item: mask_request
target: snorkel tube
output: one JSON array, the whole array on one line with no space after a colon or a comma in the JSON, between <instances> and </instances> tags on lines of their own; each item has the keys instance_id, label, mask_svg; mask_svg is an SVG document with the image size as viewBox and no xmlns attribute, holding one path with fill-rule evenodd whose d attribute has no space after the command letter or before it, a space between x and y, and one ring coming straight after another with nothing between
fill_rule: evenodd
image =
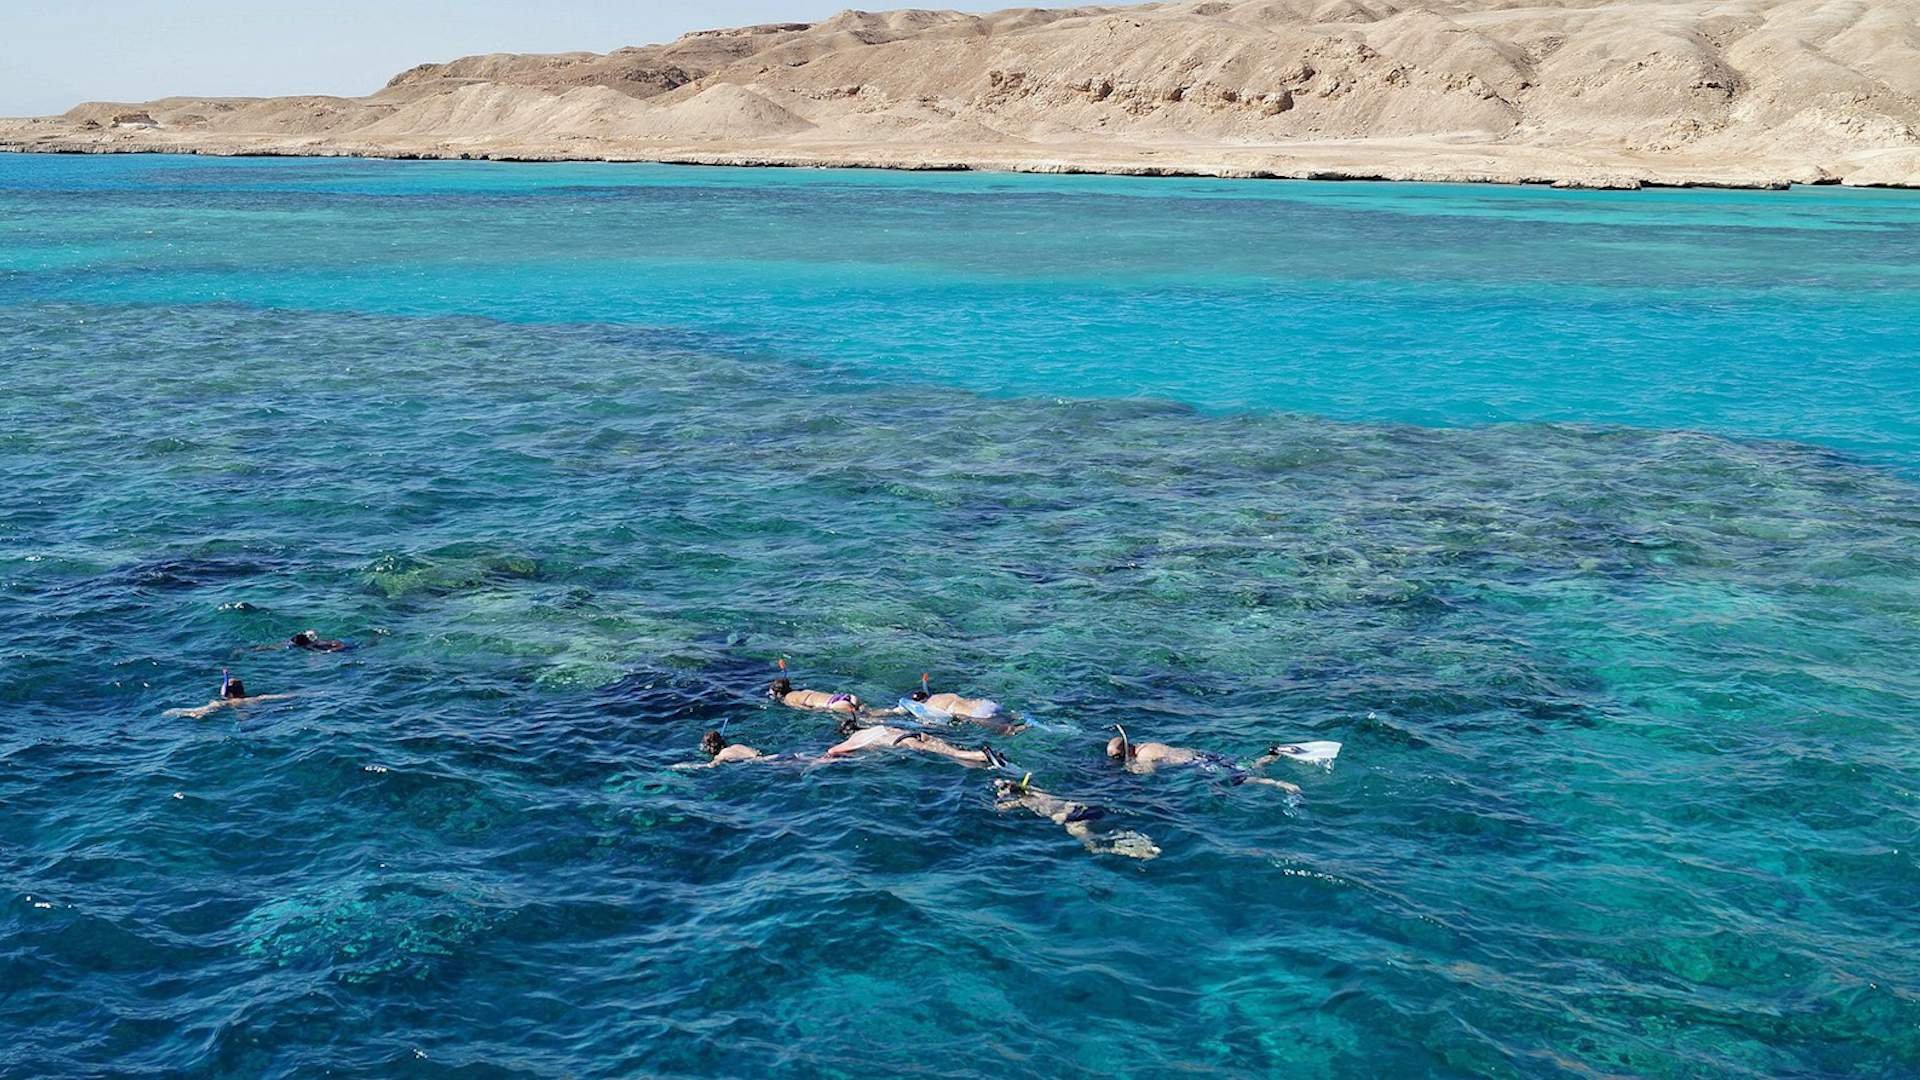
<instances>
[{"instance_id":1,"label":"snorkel tube","mask_svg":"<svg viewBox=\"0 0 1920 1080\"><path fill-rule=\"evenodd\" d=\"M1021 802L1029 795L1032 772L1028 772L1018 781L1003 777L993 781L993 786L997 799L1010 804ZM1006 805L1000 805L997 809L1007 809Z\"/></svg>"},{"instance_id":2,"label":"snorkel tube","mask_svg":"<svg viewBox=\"0 0 1920 1080\"><path fill-rule=\"evenodd\" d=\"M769 699L777 701L781 700L783 696L779 688L783 683L790 687L786 660L783 656L777 660L779 674L774 683L769 686L767 693Z\"/></svg>"},{"instance_id":3,"label":"snorkel tube","mask_svg":"<svg viewBox=\"0 0 1920 1080\"><path fill-rule=\"evenodd\" d=\"M1123 764L1132 760L1134 756L1134 751L1127 732L1118 722L1111 726L1119 733L1122 745L1122 758Z\"/></svg>"},{"instance_id":4,"label":"snorkel tube","mask_svg":"<svg viewBox=\"0 0 1920 1080\"><path fill-rule=\"evenodd\" d=\"M228 669L223 668L221 681L218 696L219 700L226 700L228 697L228 693L232 680Z\"/></svg>"}]
</instances>

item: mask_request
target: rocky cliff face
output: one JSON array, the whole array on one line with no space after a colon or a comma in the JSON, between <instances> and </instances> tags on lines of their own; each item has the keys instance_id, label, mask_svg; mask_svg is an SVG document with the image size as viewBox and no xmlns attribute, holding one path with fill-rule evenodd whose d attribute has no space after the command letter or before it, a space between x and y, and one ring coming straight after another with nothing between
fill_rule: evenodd
<instances>
[{"instance_id":1,"label":"rocky cliff face","mask_svg":"<svg viewBox=\"0 0 1920 1080\"><path fill-rule=\"evenodd\" d=\"M911 10L688 34L675 42L595 54L477 56L412 68L367 98L189 99L83 105L58 118L0 123L0 146L31 150L188 150L219 153L357 153L410 156L556 157L1516 180L1582 183L1920 183L1920 0L1208 0L1129 7L1005 11L987 15Z\"/></svg>"}]
</instances>

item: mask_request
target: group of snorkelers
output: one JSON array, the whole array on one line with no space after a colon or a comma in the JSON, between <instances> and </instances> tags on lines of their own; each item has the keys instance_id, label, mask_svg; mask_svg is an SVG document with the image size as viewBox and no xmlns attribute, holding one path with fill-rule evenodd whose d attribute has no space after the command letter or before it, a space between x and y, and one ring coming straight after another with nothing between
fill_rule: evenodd
<instances>
[{"instance_id":1,"label":"group of snorkelers","mask_svg":"<svg viewBox=\"0 0 1920 1080\"><path fill-rule=\"evenodd\" d=\"M829 762L872 751L907 750L1005 773L993 781L997 811L1023 808L1062 827L1089 851L1147 860L1162 853L1149 837L1134 830L1096 831L1094 824L1107 814L1102 807L1057 796L1033 786L1031 771L1016 779L1008 756L987 742L968 749L924 729L929 725L974 725L1010 739L1028 728L1024 720L1008 717L996 701L931 690L928 674L921 675L920 686L892 708L873 709L853 694L795 688L781 659L779 676L768 687L767 696L784 707L833 714L838 741L816 757L794 754L769 754L750 746L729 742L720 730L706 730L698 744L707 761L675 765L680 770L753 762ZM1106 743L1106 756L1132 774L1151 774L1163 768L1185 767L1216 775L1232 786L1264 785L1297 797L1302 789L1290 782L1261 775L1262 771L1281 760L1330 767L1340 750L1339 742L1278 743L1244 765L1227 755L1155 742L1134 742L1122 726L1115 724L1116 735ZM224 671L217 696L203 707L169 710L165 716L203 718L222 709L288 699L292 694L250 694L241 680ZM282 642L253 648L335 653L353 649L352 643L324 638L307 629ZM901 717L920 726L900 727L886 722Z\"/></svg>"},{"instance_id":2,"label":"group of snorkelers","mask_svg":"<svg viewBox=\"0 0 1920 1080\"><path fill-rule=\"evenodd\" d=\"M172 717L203 718L222 709L288 699L294 696L290 694L249 694L242 680L223 670L217 695L205 705L196 708L168 710L163 716ZM354 649L354 644L345 641L321 638L315 630L309 629L296 633L284 642L252 647L249 651L291 649L319 653L334 653Z\"/></svg>"},{"instance_id":3,"label":"group of snorkelers","mask_svg":"<svg viewBox=\"0 0 1920 1080\"><path fill-rule=\"evenodd\" d=\"M1089 851L1148 860L1162 853L1149 837L1132 830L1097 832L1093 823L1106 815L1104 808L1054 795L1033 786L1030 771L1014 781L1007 756L985 741L975 748L962 747L919 728L895 727L885 721L905 716L921 723L974 724L1011 738L1027 728L1023 721L1005 719L999 705L991 700L930 691L928 675L922 674L920 687L892 708L873 710L852 694L794 688L782 659L780 676L770 684L767 695L781 706L836 714L835 732L842 739L815 757L793 754L770 754L743 744L729 742L719 730L706 731L698 744L707 761L673 766L682 769L710 768L728 764L788 761L809 763L834 761L867 751L899 749L935 755L966 765L1009 773L993 781L997 810L1026 809L1063 827ZM1118 724L1105 755L1132 774L1151 774L1162 768L1188 767L1220 776L1230 785L1261 784L1298 797L1299 785L1259 774L1281 760L1330 767L1341 744L1322 741L1275 745L1244 765L1225 755L1153 742L1135 743Z\"/></svg>"}]
</instances>

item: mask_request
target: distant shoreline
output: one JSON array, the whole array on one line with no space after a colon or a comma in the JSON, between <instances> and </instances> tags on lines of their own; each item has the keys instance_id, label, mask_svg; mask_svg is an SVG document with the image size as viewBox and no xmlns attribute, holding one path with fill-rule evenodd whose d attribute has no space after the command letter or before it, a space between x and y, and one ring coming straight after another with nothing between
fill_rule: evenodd
<instances>
[{"instance_id":1,"label":"distant shoreline","mask_svg":"<svg viewBox=\"0 0 1920 1080\"><path fill-rule=\"evenodd\" d=\"M1688 176L1650 171L1633 176L1594 168L1542 171L1408 166L1386 167L1361 163L1249 165L1195 161L1082 161L1053 158L1021 158L998 154L920 157L851 153L810 154L768 149L747 151L687 150L567 154L543 150L368 147L207 146L144 142L48 141L33 145L0 139L0 153L65 156L154 155L225 157L556 163L650 164L739 168L860 169L913 172L948 172L1350 182L1489 184L1499 186L1540 186L1578 190L1703 189L1784 191L1794 187L1843 186L1866 189L1917 190L1920 184L1848 182L1842 178L1718 175L1704 169Z\"/></svg>"}]
</instances>

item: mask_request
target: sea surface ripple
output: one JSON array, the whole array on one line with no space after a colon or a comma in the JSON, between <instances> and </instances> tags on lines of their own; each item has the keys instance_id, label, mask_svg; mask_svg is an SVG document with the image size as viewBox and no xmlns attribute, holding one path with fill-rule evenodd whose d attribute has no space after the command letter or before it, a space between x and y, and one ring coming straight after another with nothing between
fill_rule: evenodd
<instances>
[{"instance_id":1,"label":"sea surface ripple","mask_svg":"<svg viewBox=\"0 0 1920 1080\"><path fill-rule=\"evenodd\" d=\"M1920 920L1920 196L1880 192L1642 193L428 163L0 159L0 1076L1168 1076L1913 1075L1920 1071ZM760 695L778 657L805 683L889 701L919 678L993 695L1036 724L999 744L1036 785L1097 804L1165 849L1153 863L1094 857L1040 818L996 812L985 774L921 756L678 772L708 727L769 750L818 751L831 725ZM1335 768L1280 770L1304 795L1113 771L1099 751L1114 722L1143 737L1249 757L1277 740L1341 740ZM210 697L223 667L291 700L189 721L160 714ZM307 627L360 643L352 652L247 651Z\"/></svg>"}]
</instances>

